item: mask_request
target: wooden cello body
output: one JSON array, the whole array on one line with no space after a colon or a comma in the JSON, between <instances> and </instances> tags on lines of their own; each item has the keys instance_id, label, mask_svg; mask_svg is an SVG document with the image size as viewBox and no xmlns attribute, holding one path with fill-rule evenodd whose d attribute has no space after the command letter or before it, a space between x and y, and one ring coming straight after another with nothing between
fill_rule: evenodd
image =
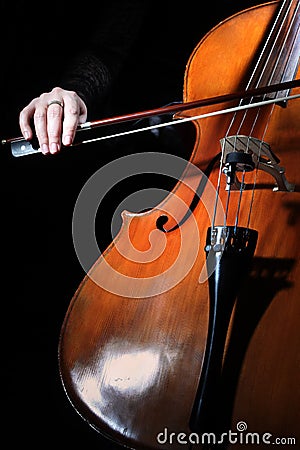
<instances>
[{"instance_id":1,"label":"wooden cello body","mask_svg":"<svg viewBox=\"0 0 300 450\"><path fill-rule=\"evenodd\" d=\"M71 302L62 327L59 348L60 371L65 391L74 407L89 424L103 435L122 446L134 449L158 449L203 448L205 444L213 444L213 434L202 441L202 433L214 433L218 441L226 441L216 433L232 431L227 448L243 448L247 438L253 449L279 439L294 439L300 446L300 344L299 330L300 308L299 222L300 100L293 100L284 105L267 105L250 111L218 115L194 122L196 134L194 150L190 160L191 166L185 170L171 193L155 208L138 214L124 211L122 228L108 249L100 256L80 285ZM245 88L268 29L278 8L279 2L272 2L237 13L212 29L199 43L189 60L184 78L184 102L238 91ZM206 262L207 234L214 220L217 226L223 226L224 210L227 224L235 229L237 208L239 212L239 226L241 230L249 228L257 233L254 255L243 276L244 263L234 259L220 296L222 302L227 302L226 291L232 298L224 311L216 321L224 322L219 342L223 342L223 352L216 351L207 367L205 362L211 313L211 290ZM226 210L228 196L227 175L219 171L222 140L227 136L253 136L253 142L266 142L271 153L264 157L265 166L246 174L249 188L231 190L230 195L230 209ZM209 394L197 405L205 424L190 425L205 366L210 377L205 382ZM200 114L228 107L221 105L201 109ZM216 376L214 369L221 363L222 376ZM216 192L218 196L217 212L214 207ZM191 207L196 191L199 198ZM162 216L166 224L158 226ZM231 285L239 287L231 294ZM203 182L202 171L209 177ZM271 161L276 170L270 172ZM241 182L240 174L235 183ZM190 111L184 115L196 114Z\"/></svg>"}]
</instances>

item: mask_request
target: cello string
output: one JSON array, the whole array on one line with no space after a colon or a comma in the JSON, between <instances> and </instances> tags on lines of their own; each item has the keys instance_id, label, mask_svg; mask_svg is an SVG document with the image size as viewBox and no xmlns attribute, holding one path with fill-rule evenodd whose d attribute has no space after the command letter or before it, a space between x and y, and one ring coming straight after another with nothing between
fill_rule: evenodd
<instances>
[{"instance_id":1,"label":"cello string","mask_svg":"<svg viewBox=\"0 0 300 450\"><path fill-rule=\"evenodd\" d=\"M219 196L221 184L221 179L223 171L223 165L226 139L229 135L230 130L232 127L237 114L237 111L235 111L225 134L224 138L222 142L222 147L221 151L220 164L219 168L217 184L215 202L214 206L214 210L212 223L211 227L213 231L215 227L215 220L217 211L218 203L220 197ZM227 195L226 205L224 213L223 227L225 228L227 223L227 219L229 207L230 194L231 188L230 183L229 185ZM242 102L240 99L239 103L239 107L240 107Z\"/></svg>"},{"instance_id":2,"label":"cello string","mask_svg":"<svg viewBox=\"0 0 300 450\"><path fill-rule=\"evenodd\" d=\"M291 1L289 0L284 0L281 5L276 18L273 22L273 24L268 36L265 41L265 43L261 51L251 76L247 85L247 89L249 87L253 81L253 79L258 70L258 69L263 57L266 55L266 51L272 36L277 26L280 17L285 6L286 1ZM269 61L273 50L274 50L275 45L275 41L270 51L268 52L267 61ZM259 75L258 84L262 81L263 71L262 70ZM282 29L282 25L284 21L282 21L281 27ZM277 36L277 38L279 34L278 32ZM286 19L286 14L285 17Z\"/></svg>"},{"instance_id":3,"label":"cello string","mask_svg":"<svg viewBox=\"0 0 300 450\"><path fill-rule=\"evenodd\" d=\"M244 188L245 178L245 170L243 170L242 175L242 180L240 185L239 194L239 198L238 202L236 215L234 227L234 232L236 233L238 225L240 209L241 208L242 196Z\"/></svg>"},{"instance_id":4,"label":"cello string","mask_svg":"<svg viewBox=\"0 0 300 450\"><path fill-rule=\"evenodd\" d=\"M249 205L248 217L247 222L247 228L249 228L254 203L254 199L256 190L257 179L259 168L260 167L258 167L261 154L261 149L264 142L264 138L268 129L270 121L271 118L274 110L275 105L273 105L270 112L269 113L268 119L266 123L264 131L262 135L262 139L260 140L260 144L258 152L258 156L256 162L256 166L254 174L253 186L252 190L251 199Z\"/></svg>"},{"instance_id":5,"label":"cello string","mask_svg":"<svg viewBox=\"0 0 300 450\"><path fill-rule=\"evenodd\" d=\"M224 220L223 227L225 228L227 224L227 219L229 210L230 198L231 190L230 185L227 193L227 197L225 210L224 215Z\"/></svg>"},{"instance_id":6,"label":"cello string","mask_svg":"<svg viewBox=\"0 0 300 450\"><path fill-rule=\"evenodd\" d=\"M284 5L282 4L275 20L271 29L268 37L265 42L265 43L257 60L256 65L248 82L247 89L250 86L255 74L264 55L265 49L266 49L281 14L281 11ZM213 216L215 220L218 203L220 188L222 169L222 163L224 160L224 152L225 146L222 146L220 165L217 185L215 205L214 208L214 214ZM229 202L231 186L229 185L228 191L227 195L226 208L224 215L224 227L226 227ZM232 118L225 135L225 140L229 135L229 133L232 127L238 113L235 113ZM240 130L243 122L245 120L248 108L241 123L238 130ZM239 103L240 107L242 103L242 98ZM250 104L253 99L253 97L251 97ZM214 219L212 227L214 229ZM236 145L236 138L235 143ZM237 226L237 219L236 224ZM241 192L240 195L241 198Z\"/></svg>"},{"instance_id":7,"label":"cello string","mask_svg":"<svg viewBox=\"0 0 300 450\"><path fill-rule=\"evenodd\" d=\"M274 22L267 38L258 58L255 66L251 76L248 82L246 90L247 88L248 90L250 86L253 81L256 71L257 72L259 65L264 57L269 43L273 33L276 27L282 12L284 5L287 0L284 0L277 14L277 16ZM275 46L276 40L278 37L278 33L271 49L267 56L267 62L269 61L273 50ZM259 75L259 77L258 81L255 85L259 85L262 79L262 78L264 71L262 70ZM244 122L246 117L247 112L246 110L243 120L240 125L238 132L240 131L241 127ZM254 97L251 97L250 102L252 101ZM283 22L282 20L281 27L282 28L284 20ZM262 99L266 98L265 94ZM240 103L241 104L242 103L242 99L241 98ZM274 74L274 68L273 70L273 76ZM265 62L265 66L267 65Z\"/></svg>"},{"instance_id":8,"label":"cello string","mask_svg":"<svg viewBox=\"0 0 300 450\"><path fill-rule=\"evenodd\" d=\"M253 184L250 202L249 205L248 217L247 222L247 229L248 227L249 229L252 212L253 207L257 181L258 171L259 170L258 166L261 154L261 150L267 130L269 126L270 120L272 116L274 109L274 105L273 105L269 114L267 122L265 126L264 132L262 135L262 139L261 139L259 148L258 155L256 162L256 168L255 168Z\"/></svg>"},{"instance_id":9,"label":"cello string","mask_svg":"<svg viewBox=\"0 0 300 450\"><path fill-rule=\"evenodd\" d=\"M255 73L258 69L259 64L264 56L272 35L276 27L283 10L285 6L286 0L284 0L281 6L268 37L258 59L247 86L249 88L254 77ZM276 46L277 41L279 37L279 31L274 40L273 44L271 48L268 52L267 59L265 64L265 68L266 67L271 57L273 51ZM296 16L296 10L290 23L288 32L285 33L285 37L283 45L281 45L281 49L279 55L281 55L286 42L294 20ZM288 8L285 12L284 18L281 22L280 30L281 30L289 12L290 8ZM275 67L273 67L272 73L270 81L274 78L275 70L278 65L279 56L276 62ZM264 71L262 70L259 75L258 81L256 84L258 86L262 79ZM247 112L246 110L244 117L244 119L240 126L239 130L240 132L241 127L244 122ZM257 122L259 111L258 112L255 123L253 125L250 136L252 132L256 122ZM262 98L266 98L265 94ZM250 101L251 102L254 97L252 97Z\"/></svg>"},{"instance_id":10,"label":"cello string","mask_svg":"<svg viewBox=\"0 0 300 450\"><path fill-rule=\"evenodd\" d=\"M246 90L247 88L248 90L250 86L253 81L254 76L258 69L258 67L263 58L272 35L276 27L280 17L282 9L284 8L284 4L286 0L284 0L277 14L277 16L274 22L273 21L272 29L271 29L263 47L258 58L255 66L251 76L248 82ZM235 117L233 117L233 118L230 125L229 124L229 129L230 129L235 119ZM260 76L259 82L257 84L260 82L263 74L263 71L261 71ZM227 131L226 137L228 136L229 130ZM271 51L268 56L268 60L270 57ZM254 97L251 97L250 102L252 101ZM242 102L242 98L240 101L240 106ZM272 51L274 49L274 45L273 44L273 48Z\"/></svg>"},{"instance_id":11,"label":"cello string","mask_svg":"<svg viewBox=\"0 0 300 450\"><path fill-rule=\"evenodd\" d=\"M245 170L243 170L242 173L242 180L240 184L239 193L239 198L238 200L234 229L236 233L238 225L239 220L239 216L241 208L242 199L245 186ZM253 121L251 129L248 135L247 143L246 152L249 153L250 141L253 131L258 120L259 115L261 110L259 106L257 113L256 111L256 116ZM242 119L236 136L239 134L243 124L245 122L248 111L248 109L244 114L243 119ZM252 193L252 197L254 200L254 195L253 193L255 189L255 185L253 182ZM256 170L258 170L258 163L260 156L260 149L259 152L258 159L256 165ZM248 224L249 222L249 216L248 218ZM236 140L238 138L235 138L235 142ZM261 143L260 146L261 148Z\"/></svg>"},{"instance_id":12,"label":"cello string","mask_svg":"<svg viewBox=\"0 0 300 450\"><path fill-rule=\"evenodd\" d=\"M220 166L218 174L218 179L216 189L214 208L212 220L211 229L214 230L215 228L215 223L217 211L219 195L220 191L221 178L222 172L221 167L222 169L222 162L224 157L225 143L225 138L222 143L220 161ZM224 228L226 225L226 212L225 210L224 217ZM228 202L228 197L227 199L227 204Z\"/></svg>"},{"instance_id":13,"label":"cello string","mask_svg":"<svg viewBox=\"0 0 300 450\"><path fill-rule=\"evenodd\" d=\"M247 85L247 88L249 88L252 82L260 64L264 56L269 43L271 39L273 33L276 28L277 25L283 9L285 5L286 0L284 0L281 5L276 18L274 22L267 38L258 58L255 66ZM246 111L238 129L237 135L240 131L242 126L245 121L248 110L246 110ZM270 56L275 45L276 40L278 37L278 33L275 40L273 44L272 48L267 57L267 62L270 58ZM262 70L259 75L259 79L257 83L256 84L257 86L261 82L263 74ZM249 136L249 139L254 127L254 126L256 122L253 125L252 130ZM252 101L254 97L251 97L250 102ZM240 103L241 104L242 103L242 99L241 98ZM264 94L263 98L267 97ZM282 20L281 27L282 27L283 22ZM274 73L274 68L273 70L273 75ZM233 121L235 118L234 116ZM265 65L266 67L266 62Z\"/></svg>"},{"instance_id":14,"label":"cello string","mask_svg":"<svg viewBox=\"0 0 300 450\"><path fill-rule=\"evenodd\" d=\"M266 123L264 131L262 135L260 146L259 145L258 157L256 161L256 169L254 174L254 178L251 199L249 205L248 217L247 222L247 228L249 228L253 207L256 187L258 171L258 166L261 154L261 150L265 135L269 126L270 120L274 110L275 104L274 104L269 113L268 119ZM295 10L292 18L290 22L288 30L285 34L285 38L275 65L274 65L270 79L271 83L275 76L276 70L279 64L279 58L282 53L286 43L291 30L293 26L296 21L299 8L299 3L298 3ZM291 47L295 46L296 37L296 33L295 33ZM285 19L286 18L291 8L286 9ZM276 39L279 38L277 34ZM267 94L265 94L264 97L265 98Z\"/></svg>"},{"instance_id":15,"label":"cello string","mask_svg":"<svg viewBox=\"0 0 300 450\"><path fill-rule=\"evenodd\" d=\"M261 146L269 124L270 119L274 109L274 104L270 113L263 133L256 163L256 169L252 186L252 194L248 214L247 227L249 227L250 221L254 200L254 194L256 187L258 165L261 153ZM281 48L279 55L273 68L270 80L273 80L275 72L278 66L278 61L286 42L296 17L297 17L297 11L299 8L299 3L290 22L288 31L285 35L284 42ZM242 172L242 181L240 185L239 194L235 222L235 231L238 225L239 217L244 189L245 171ZM282 10L285 6L283 2L274 24L259 58L254 71L252 74L252 80L259 63L263 58L265 49L272 35L274 28L278 21ZM246 152L248 152L252 134L259 117L261 110L259 107L248 137ZM289 13L290 8L290 4L285 12L283 21L281 20L280 28L281 30ZM239 134L243 124L245 122L248 110L246 110L239 126L237 134ZM279 31L274 40L271 51L268 54L267 60L269 59L275 46L279 36ZM228 193L224 225L225 227L228 213L229 191ZM263 71L260 72L260 81L263 75ZM293 45L295 42L296 36L294 36ZM236 137L235 142L234 148L236 148ZM262 97L266 99L266 94ZM231 125L234 124L232 120ZM251 102L254 97L252 97ZM230 192L230 185L229 190Z\"/></svg>"},{"instance_id":16,"label":"cello string","mask_svg":"<svg viewBox=\"0 0 300 450\"><path fill-rule=\"evenodd\" d=\"M281 48L275 65L273 68L273 72L270 78L270 82L272 81L275 73L275 70L278 66L278 62L284 50L285 50L288 38L291 36L291 30L295 24L298 16L299 2L298 3L292 17L289 23L287 30L285 31L283 44L277 46ZM276 47L277 42L279 38L279 31L281 31L284 25L287 25L286 21L290 13L292 0L285 0L282 5L281 10L285 5L285 3L290 3L286 10L282 21L280 29L277 34L272 47L268 54L267 59L267 63L269 59L270 60L272 52ZM297 35L296 32L293 39L293 43L289 44L290 49L292 49ZM259 82L262 78L262 72L261 71ZM287 65L287 61L285 64ZM281 72L284 73L284 71Z\"/></svg>"}]
</instances>

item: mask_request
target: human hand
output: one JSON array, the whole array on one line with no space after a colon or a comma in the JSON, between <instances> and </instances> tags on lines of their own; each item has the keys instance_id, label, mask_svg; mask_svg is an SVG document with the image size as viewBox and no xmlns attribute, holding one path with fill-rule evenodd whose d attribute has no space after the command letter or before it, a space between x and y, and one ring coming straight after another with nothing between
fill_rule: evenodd
<instances>
[{"instance_id":1,"label":"human hand","mask_svg":"<svg viewBox=\"0 0 300 450\"><path fill-rule=\"evenodd\" d=\"M35 131L42 154L55 154L59 152L61 148L61 144L68 147L73 142L78 124L86 123L87 115L87 108L83 100L73 91L65 90L59 87L55 87L50 92L44 93L34 99L20 112L19 119L19 123L22 134L26 140L31 140L33 136L33 131L30 123L32 118L34 123Z\"/></svg>"}]
</instances>

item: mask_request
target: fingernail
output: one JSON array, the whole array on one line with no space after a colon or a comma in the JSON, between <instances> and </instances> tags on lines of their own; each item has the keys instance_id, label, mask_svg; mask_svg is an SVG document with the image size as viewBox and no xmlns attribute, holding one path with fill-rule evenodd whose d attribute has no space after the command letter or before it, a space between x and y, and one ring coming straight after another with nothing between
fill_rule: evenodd
<instances>
[{"instance_id":1,"label":"fingernail","mask_svg":"<svg viewBox=\"0 0 300 450\"><path fill-rule=\"evenodd\" d=\"M64 136L63 140L63 144L66 145L66 146L71 144L72 142L72 137L69 135L65 136Z\"/></svg>"},{"instance_id":2,"label":"fingernail","mask_svg":"<svg viewBox=\"0 0 300 450\"><path fill-rule=\"evenodd\" d=\"M24 131L24 136L26 140L28 140L30 135L29 136L29 132L28 131Z\"/></svg>"},{"instance_id":3,"label":"fingernail","mask_svg":"<svg viewBox=\"0 0 300 450\"><path fill-rule=\"evenodd\" d=\"M53 154L59 151L59 145L56 143L51 143L50 148L50 152Z\"/></svg>"},{"instance_id":4,"label":"fingernail","mask_svg":"<svg viewBox=\"0 0 300 450\"><path fill-rule=\"evenodd\" d=\"M41 149L41 150L43 154L47 154L49 153L49 149L47 144L42 144Z\"/></svg>"}]
</instances>

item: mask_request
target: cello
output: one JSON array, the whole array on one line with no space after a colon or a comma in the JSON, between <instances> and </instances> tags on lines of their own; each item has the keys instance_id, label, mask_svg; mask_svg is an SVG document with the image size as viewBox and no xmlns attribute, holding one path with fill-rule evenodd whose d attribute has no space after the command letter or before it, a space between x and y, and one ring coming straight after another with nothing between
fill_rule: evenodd
<instances>
[{"instance_id":1,"label":"cello","mask_svg":"<svg viewBox=\"0 0 300 450\"><path fill-rule=\"evenodd\" d=\"M287 91L281 91L261 97L229 102L178 113L175 118L192 118L195 131L195 144L190 160L185 162L162 155L142 154L120 161L130 167L144 159L144 171L162 170L174 176L170 167L176 166L182 173L173 190L154 208L146 204L138 214L123 210L121 230L107 249L93 264L72 298L62 326L59 345L59 368L65 392L77 412L97 431L115 443L130 449L160 449L201 448L218 445L234 449L250 443L254 449L266 444L299 444L300 403L299 392L300 366L299 325L299 241L298 237L299 185L299 101L289 101ZM184 78L184 102L275 84L299 77L299 0L281 0L260 5L237 13L213 28L198 44L189 59ZM74 209L74 242L79 254L82 250L79 241L86 228L82 226L84 206L97 184L96 175L83 190ZM231 108L233 112L214 114Z\"/></svg>"}]
</instances>

